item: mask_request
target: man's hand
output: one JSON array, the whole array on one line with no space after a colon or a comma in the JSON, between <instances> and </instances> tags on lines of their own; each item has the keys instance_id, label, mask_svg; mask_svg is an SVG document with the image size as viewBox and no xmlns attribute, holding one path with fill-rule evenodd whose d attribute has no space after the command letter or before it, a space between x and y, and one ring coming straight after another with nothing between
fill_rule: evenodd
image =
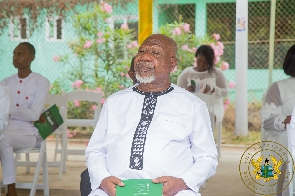
<instances>
[{"instance_id":1,"label":"man's hand","mask_svg":"<svg viewBox=\"0 0 295 196\"><path fill-rule=\"evenodd\" d=\"M45 123L46 122L46 118L41 114L38 121L40 123Z\"/></svg>"},{"instance_id":2,"label":"man's hand","mask_svg":"<svg viewBox=\"0 0 295 196\"><path fill-rule=\"evenodd\" d=\"M124 183L118 178L114 176L110 176L108 177L103 179L101 183L100 188L104 191L110 196L116 196L116 185L120 186L124 186Z\"/></svg>"},{"instance_id":3,"label":"man's hand","mask_svg":"<svg viewBox=\"0 0 295 196\"><path fill-rule=\"evenodd\" d=\"M285 127L286 130L287 126L285 125L290 124L291 118L291 114L289 117L288 115L284 121Z\"/></svg>"},{"instance_id":4,"label":"man's hand","mask_svg":"<svg viewBox=\"0 0 295 196\"><path fill-rule=\"evenodd\" d=\"M163 176L152 180L153 183L162 183L163 185L162 193L163 191L163 196L173 196L177 194L180 191L188 189L188 186L187 186L182 178L177 178L170 176Z\"/></svg>"}]
</instances>

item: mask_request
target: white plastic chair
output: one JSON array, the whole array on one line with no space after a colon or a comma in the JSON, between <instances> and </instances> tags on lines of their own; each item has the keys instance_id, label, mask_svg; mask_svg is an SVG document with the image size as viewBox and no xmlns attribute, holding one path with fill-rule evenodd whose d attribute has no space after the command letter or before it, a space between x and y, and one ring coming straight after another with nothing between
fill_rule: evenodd
<instances>
[{"instance_id":1,"label":"white plastic chair","mask_svg":"<svg viewBox=\"0 0 295 196\"><path fill-rule=\"evenodd\" d=\"M66 95L64 94L60 95L54 94L48 94L46 100L45 107L48 107L53 104L56 104L64 121L64 123L56 130L52 133L52 134L56 136L56 141L55 150L54 161L48 161L48 167L59 167L59 179L63 178L62 177L62 172L66 172L66 168L65 151L67 143L66 142L67 133L66 132L66 110L67 104ZM56 161L56 157L57 153L61 153L60 161ZM26 162L30 162L29 152L26 155ZM61 149L59 149L59 138L61 138ZM27 166L26 171L28 173L30 172L30 168L31 167ZM15 156L19 157L19 154Z\"/></svg>"},{"instance_id":2,"label":"white plastic chair","mask_svg":"<svg viewBox=\"0 0 295 196\"><path fill-rule=\"evenodd\" d=\"M56 130L52 134L56 136L56 143L55 148L54 161L49 161L48 164L49 167L59 167L59 179L63 178L62 177L62 172L66 172L66 162L65 158L66 158L65 152L67 144L67 139L66 141L67 135L66 116L67 99L66 94L59 95L55 94L48 94L47 96L46 105L49 105L56 104L64 121L64 123ZM60 161L56 161L56 157L59 151L60 155L61 153ZM61 139L61 149L59 149L59 139Z\"/></svg>"},{"instance_id":3,"label":"white plastic chair","mask_svg":"<svg viewBox=\"0 0 295 196\"><path fill-rule=\"evenodd\" d=\"M99 93L84 91L72 91L74 92L70 92L66 93L67 97L67 102L71 102L75 100L82 101L95 102L97 106L97 107L94 111L94 118L92 119L67 119L66 121L67 127L92 127L94 128L98 120L101 108L101 101L102 95L103 94ZM66 151L66 155L83 155L85 154L85 150L73 149L68 149L67 147Z\"/></svg>"},{"instance_id":4,"label":"white plastic chair","mask_svg":"<svg viewBox=\"0 0 295 196\"><path fill-rule=\"evenodd\" d=\"M214 131L215 125L217 128L217 140L216 138L217 143L218 159L218 161L221 155L221 142L222 126L222 122L215 122L214 111L215 96L213 93L212 95L201 93L194 93L195 95L206 103L210 116L212 130Z\"/></svg>"},{"instance_id":5,"label":"white plastic chair","mask_svg":"<svg viewBox=\"0 0 295 196\"><path fill-rule=\"evenodd\" d=\"M30 167L35 166L36 168L34 176L33 182L16 182L15 184L16 188L23 189L30 189L30 196L35 196L37 188L39 190L43 190L44 192L44 196L49 196L49 190L48 169L47 161L46 144L46 140L44 140L41 145L40 148L27 148L15 151L13 152L16 154L15 159L15 166L21 166ZM21 162L18 160L19 156L18 155L22 153L26 153L24 154L33 153L39 153L38 161L36 162L26 162L28 161ZM38 179L40 174L41 165L43 169L43 183L38 183ZM1 183L1 188L3 185L3 183ZM0 192L0 196L1 196L1 190Z\"/></svg>"}]
</instances>

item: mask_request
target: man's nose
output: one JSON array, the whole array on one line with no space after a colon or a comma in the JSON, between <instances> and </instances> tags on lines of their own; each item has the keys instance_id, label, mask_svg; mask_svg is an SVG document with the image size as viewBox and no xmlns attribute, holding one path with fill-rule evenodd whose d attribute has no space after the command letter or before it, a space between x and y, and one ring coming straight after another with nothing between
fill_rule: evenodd
<instances>
[{"instance_id":1,"label":"man's nose","mask_svg":"<svg viewBox=\"0 0 295 196\"><path fill-rule=\"evenodd\" d=\"M144 55L143 53L140 60L146 62L150 62L151 61L150 57L151 59L151 55L149 51L145 51Z\"/></svg>"}]
</instances>

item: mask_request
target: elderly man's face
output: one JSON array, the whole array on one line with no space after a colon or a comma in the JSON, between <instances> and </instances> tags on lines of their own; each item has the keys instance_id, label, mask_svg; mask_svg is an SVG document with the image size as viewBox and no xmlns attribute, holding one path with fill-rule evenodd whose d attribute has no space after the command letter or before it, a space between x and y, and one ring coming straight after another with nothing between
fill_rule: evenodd
<instances>
[{"instance_id":1,"label":"elderly man's face","mask_svg":"<svg viewBox=\"0 0 295 196\"><path fill-rule=\"evenodd\" d=\"M144 83L159 82L169 78L170 73L174 68L172 61L173 52L171 50L171 46L169 42L165 40L160 36L151 36L150 38L146 39L139 49L137 54L135 58L135 63L134 70L135 68L136 78L141 82L139 83Z\"/></svg>"}]
</instances>

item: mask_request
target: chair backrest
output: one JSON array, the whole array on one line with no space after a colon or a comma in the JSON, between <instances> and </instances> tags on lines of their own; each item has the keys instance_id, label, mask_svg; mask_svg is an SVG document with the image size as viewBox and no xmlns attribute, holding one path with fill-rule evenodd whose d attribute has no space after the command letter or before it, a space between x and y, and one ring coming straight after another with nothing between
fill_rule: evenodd
<instances>
[{"instance_id":1,"label":"chair backrest","mask_svg":"<svg viewBox=\"0 0 295 196\"><path fill-rule=\"evenodd\" d=\"M53 104L56 104L59 109L61 115L64 121L65 121L67 115L66 112L67 102L67 98L66 94L60 94L62 95L54 94L48 94L47 96L46 103L45 101L46 106L49 106Z\"/></svg>"},{"instance_id":2,"label":"chair backrest","mask_svg":"<svg viewBox=\"0 0 295 196\"><path fill-rule=\"evenodd\" d=\"M67 102L78 100L78 101L82 101L95 102L97 104L97 108L94 111L94 120L96 121L98 120L101 108L101 105L102 93L91 92L87 91L75 91L71 92L68 92L66 93L67 97Z\"/></svg>"},{"instance_id":3,"label":"chair backrest","mask_svg":"<svg viewBox=\"0 0 295 196\"><path fill-rule=\"evenodd\" d=\"M213 130L214 128L214 110L215 96L213 93L212 95L201 93L194 93L195 95L203 101L205 102L209 112L210 116L211 123L212 127Z\"/></svg>"}]
</instances>

